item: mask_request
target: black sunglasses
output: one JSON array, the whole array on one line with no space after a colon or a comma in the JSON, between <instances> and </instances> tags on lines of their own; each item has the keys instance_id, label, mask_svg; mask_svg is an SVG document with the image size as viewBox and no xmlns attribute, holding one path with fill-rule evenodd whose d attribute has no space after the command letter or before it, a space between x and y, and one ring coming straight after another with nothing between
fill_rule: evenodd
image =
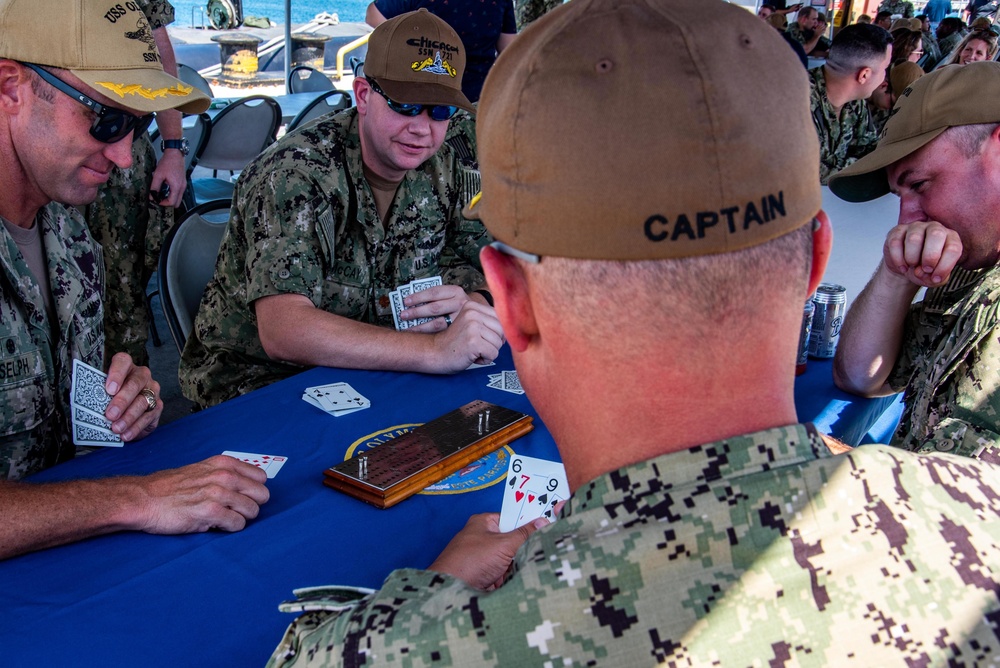
<instances>
[{"instance_id":1,"label":"black sunglasses","mask_svg":"<svg viewBox=\"0 0 1000 668\"><path fill-rule=\"evenodd\" d=\"M22 63L27 67L34 71L45 81L54 87L87 107L97 115L90 129L90 134L99 141L105 143L116 143L134 131L136 136L140 136L149 126L153 119L153 114L138 116L121 109L104 105L86 95L37 65L29 63Z\"/></svg>"},{"instance_id":2,"label":"black sunglasses","mask_svg":"<svg viewBox=\"0 0 1000 668\"><path fill-rule=\"evenodd\" d=\"M417 116L426 109L432 120L439 121L443 121L448 120L456 114L459 108L457 106L443 105L435 105L413 104L400 103L393 100L380 88L374 79L367 77L365 78L373 90L385 99L389 108L395 112L408 117L413 117Z\"/></svg>"}]
</instances>

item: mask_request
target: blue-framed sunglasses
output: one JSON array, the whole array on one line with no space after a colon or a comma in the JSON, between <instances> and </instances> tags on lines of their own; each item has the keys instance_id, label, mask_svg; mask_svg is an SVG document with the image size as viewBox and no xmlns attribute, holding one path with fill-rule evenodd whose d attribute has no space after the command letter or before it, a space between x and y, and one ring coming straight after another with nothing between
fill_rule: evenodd
<instances>
[{"instance_id":1,"label":"blue-framed sunglasses","mask_svg":"<svg viewBox=\"0 0 1000 668\"><path fill-rule=\"evenodd\" d=\"M439 121L443 121L451 119L457 112L460 107L447 105L433 105L400 103L393 100L379 87L375 80L369 77L365 77L371 88L385 99L389 108L395 112L408 117L413 117L417 116L426 109L432 120Z\"/></svg>"},{"instance_id":2,"label":"blue-framed sunglasses","mask_svg":"<svg viewBox=\"0 0 1000 668\"><path fill-rule=\"evenodd\" d=\"M97 115L90 129L90 134L99 141L108 144L117 142L134 132L137 137L146 131L153 119L153 114L138 116L124 110L104 105L86 95L37 65L29 63L22 64L34 71L45 81L58 90L84 105Z\"/></svg>"}]
</instances>

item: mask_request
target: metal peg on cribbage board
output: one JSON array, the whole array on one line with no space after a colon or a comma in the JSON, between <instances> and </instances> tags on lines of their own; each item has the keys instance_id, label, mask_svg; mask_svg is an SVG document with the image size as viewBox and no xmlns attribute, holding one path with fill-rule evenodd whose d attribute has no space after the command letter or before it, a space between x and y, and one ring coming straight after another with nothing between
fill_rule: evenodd
<instances>
[{"instance_id":1,"label":"metal peg on cribbage board","mask_svg":"<svg viewBox=\"0 0 1000 668\"><path fill-rule=\"evenodd\" d=\"M532 418L525 414L483 401L474 401L416 428L412 431L357 455L324 471L324 484L381 508L387 508L413 495L533 429Z\"/></svg>"}]
</instances>

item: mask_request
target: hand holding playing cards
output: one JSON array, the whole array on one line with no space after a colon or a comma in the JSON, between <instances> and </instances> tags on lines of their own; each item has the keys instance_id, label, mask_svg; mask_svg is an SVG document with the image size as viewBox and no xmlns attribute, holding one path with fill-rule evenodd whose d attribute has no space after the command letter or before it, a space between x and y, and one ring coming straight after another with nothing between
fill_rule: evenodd
<instances>
[{"instance_id":1,"label":"hand holding playing cards","mask_svg":"<svg viewBox=\"0 0 1000 668\"><path fill-rule=\"evenodd\" d=\"M499 513L485 513L471 516L466 525L449 543L428 570L444 573L460 579L472 587L484 590L491 590L501 586L516 552L534 531L550 523L547 519L539 518L508 533L500 533L499 528Z\"/></svg>"},{"instance_id":2,"label":"hand holding playing cards","mask_svg":"<svg viewBox=\"0 0 1000 668\"><path fill-rule=\"evenodd\" d=\"M160 384L152 379L149 367L135 366L130 356L125 353L116 353L112 359L104 389L112 398L103 414L111 421L111 430L122 437L123 441L132 441L145 437L155 429L163 409L163 403L159 396ZM147 388L152 391L155 399L155 407L151 411L145 396L140 393Z\"/></svg>"},{"instance_id":3,"label":"hand holding playing cards","mask_svg":"<svg viewBox=\"0 0 1000 668\"><path fill-rule=\"evenodd\" d=\"M198 463L134 479L146 498L139 508L142 513L138 528L150 534L178 534L220 529L227 531L240 531L246 526L247 521L256 517L260 506L269 499L269 492L265 484L267 474L257 467L229 456L218 455Z\"/></svg>"},{"instance_id":4,"label":"hand holding playing cards","mask_svg":"<svg viewBox=\"0 0 1000 668\"><path fill-rule=\"evenodd\" d=\"M410 321L431 318L428 322L409 327L415 331L426 332L437 332L449 327L444 316L448 316L453 322L465 303L469 301L469 297L462 287L454 285L441 285L436 287L427 288L421 291L413 293L403 299L404 310L400 312L399 319L405 321Z\"/></svg>"}]
</instances>

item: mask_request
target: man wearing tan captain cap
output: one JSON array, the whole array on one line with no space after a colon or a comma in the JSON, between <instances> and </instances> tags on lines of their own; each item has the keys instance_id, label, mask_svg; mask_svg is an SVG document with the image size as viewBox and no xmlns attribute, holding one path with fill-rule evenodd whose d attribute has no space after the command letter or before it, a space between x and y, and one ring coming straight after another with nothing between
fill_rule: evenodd
<instances>
[{"instance_id":1,"label":"man wearing tan captain cap","mask_svg":"<svg viewBox=\"0 0 1000 668\"><path fill-rule=\"evenodd\" d=\"M916 80L900 96L876 151L831 178L830 190L847 201L868 201L891 191L900 197L899 224L887 234L882 261L845 318L834 366L834 379L842 389L870 397L904 390L905 410L891 444L917 452L946 452L996 460L1000 455L1000 176L1000 63L984 62L943 68ZM923 300L910 305L920 288L928 288Z\"/></svg>"},{"instance_id":2,"label":"man wearing tan captain cap","mask_svg":"<svg viewBox=\"0 0 1000 668\"><path fill-rule=\"evenodd\" d=\"M483 250L482 261L524 388L559 448L572 494L555 523L499 533L496 514L475 515L428 569L402 568L389 574L380 590L351 606L335 596L288 607L311 611L292 624L272 658L274 665L539 666L747 666L940 665L1000 651L990 620L1000 611L1000 526L982 519L1000 513L999 472L983 463L942 455L919 457L877 444L833 456L813 426L797 422L792 389L803 302L822 277L831 242L829 223L822 214L806 72L778 34L748 11L719 0L573 0L535 22L500 57L485 82L477 126L483 189L471 213L479 215L498 243ZM759 140L780 113L786 142L762 146ZM703 29L706 12L717 30Z\"/></svg>"},{"instance_id":3,"label":"man wearing tan captain cap","mask_svg":"<svg viewBox=\"0 0 1000 668\"><path fill-rule=\"evenodd\" d=\"M102 296L105 290L101 254L75 207L92 201L114 167L130 166L132 137L146 128L153 112L174 108L197 113L207 108L208 98L163 72L143 13L131 3L113 3L106 0L0 0L0 183L0 388L0 552L0 558L118 530L140 530L152 533L182 533L216 528L240 530L268 496L261 471L225 456L154 475L34 486L14 481L74 456L69 399L73 359L103 368ZM105 389L112 398L104 415L124 442L147 436L156 426L163 407L148 368L135 366L129 355L118 352L110 363Z\"/></svg>"}]
</instances>

